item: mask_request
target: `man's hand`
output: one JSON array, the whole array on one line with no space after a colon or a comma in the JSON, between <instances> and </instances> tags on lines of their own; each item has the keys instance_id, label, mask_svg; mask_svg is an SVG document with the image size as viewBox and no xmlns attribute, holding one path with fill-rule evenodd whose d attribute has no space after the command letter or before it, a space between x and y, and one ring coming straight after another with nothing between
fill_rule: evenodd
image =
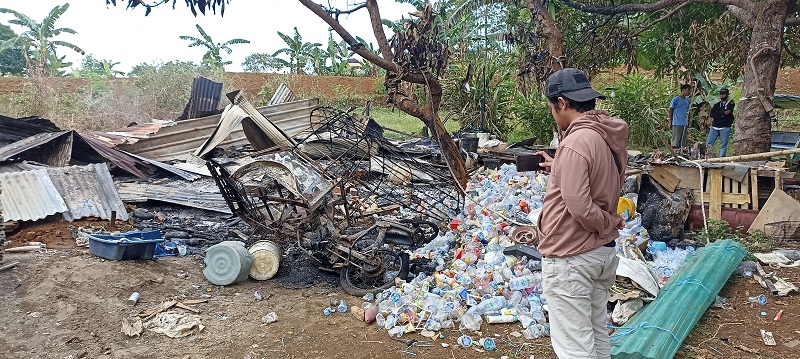
<instances>
[{"instance_id":1,"label":"man's hand","mask_svg":"<svg viewBox=\"0 0 800 359\"><path fill-rule=\"evenodd\" d=\"M616 226L615 226L617 230L624 228L624 220L622 216L618 216L616 217L617 221Z\"/></svg>"},{"instance_id":2,"label":"man's hand","mask_svg":"<svg viewBox=\"0 0 800 359\"><path fill-rule=\"evenodd\" d=\"M539 155L540 155L544 157L545 161L540 163L539 166L543 168L542 171L547 172L545 173L550 173L552 168L553 163L553 159L550 155L543 151L539 151L534 154Z\"/></svg>"}]
</instances>

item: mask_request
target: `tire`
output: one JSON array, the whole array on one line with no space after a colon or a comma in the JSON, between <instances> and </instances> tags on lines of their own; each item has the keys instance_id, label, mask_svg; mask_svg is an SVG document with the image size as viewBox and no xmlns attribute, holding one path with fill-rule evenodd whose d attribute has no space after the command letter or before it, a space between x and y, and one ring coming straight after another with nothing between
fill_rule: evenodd
<instances>
[{"instance_id":1,"label":"tire","mask_svg":"<svg viewBox=\"0 0 800 359\"><path fill-rule=\"evenodd\" d=\"M386 249L380 249L376 251L376 255L382 258L382 265L388 262L397 273L389 279L384 278L385 268L373 274L366 273L365 271L354 266L349 266L340 270L340 284L345 292L354 296L361 297L369 293L375 294L379 292L394 286L395 278L406 279L409 271L409 256L405 253L399 253Z\"/></svg>"}]
</instances>

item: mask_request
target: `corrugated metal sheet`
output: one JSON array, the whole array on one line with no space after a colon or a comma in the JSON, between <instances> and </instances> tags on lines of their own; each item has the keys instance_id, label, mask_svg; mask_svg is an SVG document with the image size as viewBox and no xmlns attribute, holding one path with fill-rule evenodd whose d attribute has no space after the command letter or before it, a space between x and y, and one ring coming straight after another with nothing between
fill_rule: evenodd
<instances>
[{"instance_id":1,"label":"corrugated metal sheet","mask_svg":"<svg viewBox=\"0 0 800 359\"><path fill-rule=\"evenodd\" d=\"M210 113L215 113L218 109L223 87L222 83L216 82L204 77L197 77L192 80L191 93L189 101L183 113L179 118L181 120L192 119Z\"/></svg>"},{"instance_id":2,"label":"corrugated metal sheet","mask_svg":"<svg viewBox=\"0 0 800 359\"><path fill-rule=\"evenodd\" d=\"M63 166L68 165L71 158L72 152L73 137L71 131L43 133L28 137L0 148L0 162L26 160L34 161L52 166Z\"/></svg>"},{"instance_id":3,"label":"corrugated metal sheet","mask_svg":"<svg viewBox=\"0 0 800 359\"><path fill-rule=\"evenodd\" d=\"M155 166L161 169L181 177L189 181L193 181L201 178L201 176L178 168L169 164L150 159L126 152L122 152L127 155L131 156L151 165Z\"/></svg>"},{"instance_id":4,"label":"corrugated metal sheet","mask_svg":"<svg viewBox=\"0 0 800 359\"><path fill-rule=\"evenodd\" d=\"M46 170L31 171L0 174L0 185L3 189L0 195L4 208L4 216L5 220L29 221L42 219L53 214L65 212L67 208L66 204L51 180Z\"/></svg>"},{"instance_id":5,"label":"corrugated metal sheet","mask_svg":"<svg viewBox=\"0 0 800 359\"><path fill-rule=\"evenodd\" d=\"M142 171L152 169L147 163L123 153L113 148L109 148L105 143L91 136L78 133L74 131L59 132L38 134L0 148L0 162L29 160L57 167L67 166L72 158L85 163L97 163L107 161L145 180L149 176Z\"/></svg>"},{"instance_id":6,"label":"corrugated metal sheet","mask_svg":"<svg viewBox=\"0 0 800 359\"><path fill-rule=\"evenodd\" d=\"M741 244L732 240L719 240L693 253L685 264L680 267L664 286L656 299L634 315L627 323L612 336L612 355L614 359L645 358L658 359L674 357L682 343L712 303L723 286L746 253Z\"/></svg>"},{"instance_id":7,"label":"corrugated metal sheet","mask_svg":"<svg viewBox=\"0 0 800 359\"><path fill-rule=\"evenodd\" d=\"M46 168L47 166L42 165L35 163L26 161L24 162L6 163L0 164L0 173L20 172L25 171L29 171Z\"/></svg>"},{"instance_id":8,"label":"corrugated metal sheet","mask_svg":"<svg viewBox=\"0 0 800 359\"><path fill-rule=\"evenodd\" d=\"M148 139L143 139L135 144L130 144L119 145L119 149L145 157L161 161L176 159L186 159L212 135L221 119L221 114L202 118L181 121L175 126L162 128L159 132ZM293 136L320 122L318 117L311 117L311 111L319 105L319 99L308 99L258 108L259 112L265 116L289 136ZM238 145L244 145L248 143L241 126L236 126L219 146Z\"/></svg>"},{"instance_id":9,"label":"corrugated metal sheet","mask_svg":"<svg viewBox=\"0 0 800 359\"><path fill-rule=\"evenodd\" d=\"M46 170L52 182L66 204L67 210L63 214L64 219L69 221L85 217L99 217L103 219L110 219L113 210L117 219L127 220L128 216L125 207L116 190L113 180L105 163L76 166L57 168L50 168Z\"/></svg>"},{"instance_id":10,"label":"corrugated metal sheet","mask_svg":"<svg viewBox=\"0 0 800 359\"><path fill-rule=\"evenodd\" d=\"M54 124L48 120L36 117L14 118L4 116L0 116L0 146L12 143L20 140L40 133L53 132L58 132L63 131Z\"/></svg>"},{"instance_id":11,"label":"corrugated metal sheet","mask_svg":"<svg viewBox=\"0 0 800 359\"><path fill-rule=\"evenodd\" d=\"M73 157L78 158L82 151L88 150L83 146L78 146L82 143L87 145L99 155L103 158L109 161L118 167L142 179L146 179L150 176L142 171L148 170L149 165L142 161L126 154L113 148L110 148L100 141L89 136L85 136L78 133L77 135L80 140L76 140L75 146L73 150L74 154ZM99 162L97 161L87 160L83 162Z\"/></svg>"},{"instance_id":12,"label":"corrugated metal sheet","mask_svg":"<svg viewBox=\"0 0 800 359\"><path fill-rule=\"evenodd\" d=\"M124 220L128 218L124 205L114 187L112 178L105 164L93 164L91 165L41 169L30 171L7 173L0 173L0 185L3 189L0 199L4 204L6 220L35 221L57 213L62 213L64 219L70 221L79 218L93 216L110 220L111 211L115 211L117 218Z\"/></svg>"},{"instance_id":13,"label":"corrugated metal sheet","mask_svg":"<svg viewBox=\"0 0 800 359\"><path fill-rule=\"evenodd\" d=\"M296 97L291 90L287 85L282 83L276 91L268 103L268 105L274 105L282 103L291 102L296 101Z\"/></svg>"},{"instance_id":14,"label":"corrugated metal sheet","mask_svg":"<svg viewBox=\"0 0 800 359\"><path fill-rule=\"evenodd\" d=\"M117 191L124 202L145 202L149 200L154 200L228 214L232 214L229 207L220 193L212 193L202 192L189 188L176 188L159 185L128 183L122 183L117 186Z\"/></svg>"}]
</instances>

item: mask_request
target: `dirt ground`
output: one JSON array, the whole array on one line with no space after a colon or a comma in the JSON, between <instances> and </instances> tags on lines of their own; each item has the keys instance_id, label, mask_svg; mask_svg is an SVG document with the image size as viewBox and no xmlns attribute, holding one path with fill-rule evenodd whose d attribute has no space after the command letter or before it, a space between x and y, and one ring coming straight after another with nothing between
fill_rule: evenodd
<instances>
[{"instance_id":1,"label":"dirt ground","mask_svg":"<svg viewBox=\"0 0 800 359\"><path fill-rule=\"evenodd\" d=\"M407 345L390 338L385 331L369 326L347 314L322 315L322 311L334 299L346 299L350 305L359 305L362 301L341 291L330 276L307 288L289 289L281 279L261 282L251 280L224 288L208 284L202 273L202 261L198 256L170 257L152 261L106 261L90 255L87 249L74 246L58 223L52 223L46 232L39 225L21 229L11 237L13 246L42 236L27 232L46 233L49 241L62 238L60 245L48 244L53 250L46 253L7 253L4 262L20 261L17 267L0 273L0 358L376 358L411 358L410 354L399 353ZM749 278L733 277L720 294L728 298L734 309L712 309L701 319L677 356L681 358L800 358L800 345L792 348L785 345L800 339L800 295L796 293L779 299L771 298L764 307L749 304L746 297L767 292ZM433 346L411 349L419 357L446 358L515 358L554 358L548 338L529 341L511 334L522 331L520 324L484 325L483 337L494 337L498 349L490 352L459 347L456 343L460 331L443 331ZM122 320L174 298L179 300L208 299L207 303L195 304L205 327L199 334L174 339L145 330L140 337L129 338L120 332ZM761 340L758 329L772 330L778 345L768 348ZM779 274L795 283L800 282L800 269L780 269ZM141 293L140 302L132 308L125 301L134 290ZM260 318L274 310L279 318L276 323L265 325ZM405 334L402 339L424 339L419 333ZM254 291L261 291L266 299L257 302L253 297ZM782 320L775 322L773 318L779 309L784 309ZM475 333L465 333L476 339L482 336Z\"/></svg>"}]
</instances>

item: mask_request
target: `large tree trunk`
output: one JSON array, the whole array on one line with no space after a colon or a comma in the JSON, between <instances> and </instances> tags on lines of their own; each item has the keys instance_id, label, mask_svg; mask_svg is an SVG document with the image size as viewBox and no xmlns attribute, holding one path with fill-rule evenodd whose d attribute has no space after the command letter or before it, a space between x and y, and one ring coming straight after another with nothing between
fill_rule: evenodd
<instances>
[{"instance_id":1,"label":"large tree trunk","mask_svg":"<svg viewBox=\"0 0 800 359\"><path fill-rule=\"evenodd\" d=\"M557 71L563 67L561 63L556 60L564 56L563 47L563 37L561 32L556 25L554 20L551 16L544 4L544 0L528 0L527 5L529 10L540 22L539 33L545 40L549 54L549 61L550 67L553 71Z\"/></svg>"},{"instance_id":2,"label":"large tree trunk","mask_svg":"<svg viewBox=\"0 0 800 359\"><path fill-rule=\"evenodd\" d=\"M780 65L781 42L784 25L788 10L793 0L769 0L756 5L752 25L752 36L748 53L748 62L745 67L742 94L737 107L737 118L735 123L734 152L737 155L765 152L770 150L771 128L771 121L769 112L771 108L771 101L767 98L774 94L777 76Z\"/></svg>"}]
</instances>

